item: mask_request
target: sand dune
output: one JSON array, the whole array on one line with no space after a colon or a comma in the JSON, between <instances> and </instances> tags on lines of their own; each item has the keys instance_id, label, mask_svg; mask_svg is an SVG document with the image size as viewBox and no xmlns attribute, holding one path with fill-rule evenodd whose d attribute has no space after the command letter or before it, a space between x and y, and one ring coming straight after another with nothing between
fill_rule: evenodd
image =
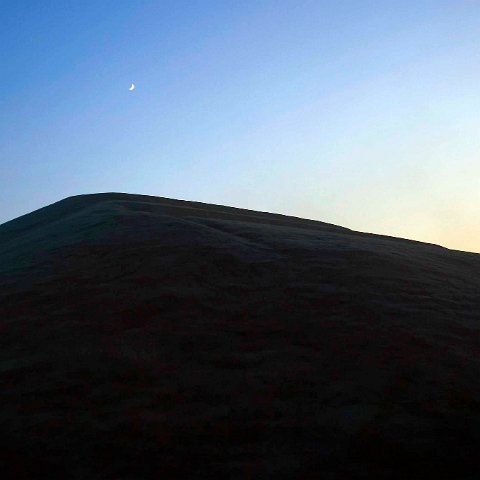
<instances>
[{"instance_id":1,"label":"sand dune","mask_svg":"<svg viewBox=\"0 0 480 480\"><path fill-rule=\"evenodd\" d=\"M6 478L93 479L222 478L237 479L478 479L480 468L480 255L413 241L362 233L312 220L215 205L145 196L110 193L71 197L0 226L0 378L1 386L0 469Z\"/></svg>"}]
</instances>

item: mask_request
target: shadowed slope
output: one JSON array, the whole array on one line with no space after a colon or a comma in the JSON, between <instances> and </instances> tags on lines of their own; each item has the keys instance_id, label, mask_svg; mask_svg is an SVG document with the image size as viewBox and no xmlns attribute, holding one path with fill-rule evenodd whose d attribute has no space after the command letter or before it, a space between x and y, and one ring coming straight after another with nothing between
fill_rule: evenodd
<instances>
[{"instance_id":1,"label":"shadowed slope","mask_svg":"<svg viewBox=\"0 0 480 480\"><path fill-rule=\"evenodd\" d=\"M480 382L479 378L480 256L417 242L355 232L321 222L228 207L145 196L111 193L72 197L0 226L0 380L4 393L1 400L1 462L12 478L133 479L160 478L316 478L319 470L327 478L434 478L470 478L478 469L477 450L480 445Z\"/></svg>"}]
</instances>

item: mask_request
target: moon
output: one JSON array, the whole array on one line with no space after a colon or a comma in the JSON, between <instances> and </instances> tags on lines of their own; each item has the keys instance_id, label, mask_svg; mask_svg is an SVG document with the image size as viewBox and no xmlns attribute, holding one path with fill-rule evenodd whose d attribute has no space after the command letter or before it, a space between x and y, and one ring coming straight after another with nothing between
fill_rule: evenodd
<instances>
[{"instance_id":1,"label":"moon","mask_svg":"<svg viewBox=\"0 0 480 480\"><path fill-rule=\"evenodd\" d=\"M129 88L129 91L133 91L135 89L135 85L133 82Z\"/></svg>"}]
</instances>

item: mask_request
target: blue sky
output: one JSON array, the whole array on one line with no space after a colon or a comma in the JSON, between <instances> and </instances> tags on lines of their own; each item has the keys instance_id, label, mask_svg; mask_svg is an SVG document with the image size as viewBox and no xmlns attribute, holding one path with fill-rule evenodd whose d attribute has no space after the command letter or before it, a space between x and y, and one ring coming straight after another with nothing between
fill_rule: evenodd
<instances>
[{"instance_id":1,"label":"blue sky","mask_svg":"<svg viewBox=\"0 0 480 480\"><path fill-rule=\"evenodd\" d=\"M473 0L298 0L146 1L0 0L0 64L2 84L0 95L0 223L74 194L113 191L145 194L249 208L321 220L358 230L420 240L462 250L480 252L480 3ZM134 93L128 90L132 81L137 85Z\"/></svg>"}]
</instances>

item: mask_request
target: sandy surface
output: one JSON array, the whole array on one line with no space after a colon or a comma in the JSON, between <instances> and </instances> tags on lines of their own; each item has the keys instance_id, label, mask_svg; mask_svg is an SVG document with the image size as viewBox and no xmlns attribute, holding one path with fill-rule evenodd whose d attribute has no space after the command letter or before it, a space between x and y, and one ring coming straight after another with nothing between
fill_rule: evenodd
<instances>
[{"instance_id":1,"label":"sandy surface","mask_svg":"<svg viewBox=\"0 0 480 480\"><path fill-rule=\"evenodd\" d=\"M480 255L450 250L434 245L356 232L322 222L206 204L127 194L100 194L72 197L0 226L0 468L6 479L95 479L129 480L178 478L279 479L476 479L480 474Z\"/></svg>"}]
</instances>

